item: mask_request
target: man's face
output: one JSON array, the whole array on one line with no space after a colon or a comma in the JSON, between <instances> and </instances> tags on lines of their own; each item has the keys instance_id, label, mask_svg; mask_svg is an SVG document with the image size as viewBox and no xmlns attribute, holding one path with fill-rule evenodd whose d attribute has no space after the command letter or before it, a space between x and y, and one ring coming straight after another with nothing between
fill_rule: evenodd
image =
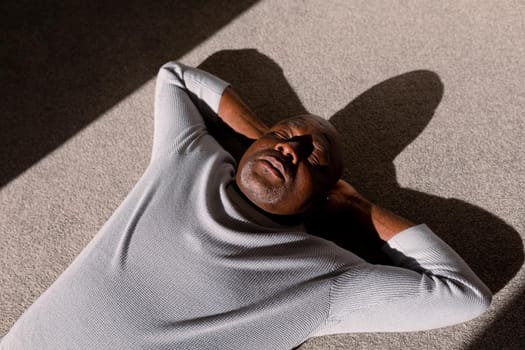
<instances>
[{"instance_id":1,"label":"man's face","mask_svg":"<svg viewBox=\"0 0 525 350\"><path fill-rule=\"evenodd\" d=\"M284 120L274 126L264 135L253 143L244 154L239 163L236 179L237 184L246 197L260 208L270 213L284 215L298 214L307 210L316 199L321 199L340 177L342 172L341 143L336 131L330 123L317 116L305 115Z\"/></svg>"}]
</instances>

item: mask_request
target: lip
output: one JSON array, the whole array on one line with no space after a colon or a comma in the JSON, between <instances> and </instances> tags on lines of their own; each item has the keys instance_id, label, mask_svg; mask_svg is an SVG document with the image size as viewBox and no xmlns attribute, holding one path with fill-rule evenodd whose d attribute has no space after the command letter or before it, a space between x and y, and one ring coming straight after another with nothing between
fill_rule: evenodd
<instances>
[{"instance_id":1,"label":"lip","mask_svg":"<svg viewBox=\"0 0 525 350\"><path fill-rule=\"evenodd\" d=\"M268 155L264 155L259 158L259 160L261 160L265 162L270 165L270 170L284 180L285 180L287 176L287 172L286 169L281 160L273 156Z\"/></svg>"}]
</instances>

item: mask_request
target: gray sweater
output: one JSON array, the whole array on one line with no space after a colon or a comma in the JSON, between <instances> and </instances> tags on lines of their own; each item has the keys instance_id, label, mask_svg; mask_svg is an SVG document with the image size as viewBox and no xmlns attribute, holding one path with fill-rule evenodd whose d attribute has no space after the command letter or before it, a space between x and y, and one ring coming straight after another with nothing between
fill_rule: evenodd
<instances>
[{"instance_id":1,"label":"gray sweater","mask_svg":"<svg viewBox=\"0 0 525 350\"><path fill-rule=\"evenodd\" d=\"M155 103L155 129L151 162L132 191L94 238L56 281L27 309L0 343L0 349L150 349L291 349L310 337L333 333L375 331L413 331L445 326L469 320L483 312L490 303L491 293L459 256L424 225L409 228L388 241L383 248L397 266L374 265L324 239L307 234L302 226L290 227L275 222L250 206L234 187L235 161L206 130L204 118L215 118L221 95L227 84L215 76L171 61L161 68L157 80Z\"/></svg>"}]
</instances>

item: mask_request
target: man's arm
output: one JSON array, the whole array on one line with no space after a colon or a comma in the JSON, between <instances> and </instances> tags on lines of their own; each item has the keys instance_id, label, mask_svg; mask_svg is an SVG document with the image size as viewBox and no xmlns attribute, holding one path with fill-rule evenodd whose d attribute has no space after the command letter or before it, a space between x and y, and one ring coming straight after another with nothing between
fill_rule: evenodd
<instances>
[{"instance_id":1,"label":"man's arm","mask_svg":"<svg viewBox=\"0 0 525 350\"><path fill-rule=\"evenodd\" d=\"M330 296L330 312L325 325L316 335L351 332L396 331L415 331L441 327L463 322L478 316L487 309L491 301L491 292L456 252L437 236L425 225L417 225L365 199L349 184L341 180L328 195L328 209L346 213L374 229L385 243L382 249L391 259L395 266L371 264L361 260L350 262L333 281Z\"/></svg>"},{"instance_id":2,"label":"man's arm","mask_svg":"<svg viewBox=\"0 0 525 350\"><path fill-rule=\"evenodd\" d=\"M231 128L238 133L250 139L257 139L267 132L268 128L244 102L236 92L230 87L225 89L219 104L218 116Z\"/></svg>"}]
</instances>

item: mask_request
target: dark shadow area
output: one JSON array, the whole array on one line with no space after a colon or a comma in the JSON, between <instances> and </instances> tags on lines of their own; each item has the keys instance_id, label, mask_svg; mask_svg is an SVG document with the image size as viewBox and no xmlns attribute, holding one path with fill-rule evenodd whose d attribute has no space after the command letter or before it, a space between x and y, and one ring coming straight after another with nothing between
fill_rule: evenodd
<instances>
[{"instance_id":1,"label":"dark shadow area","mask_svg":"<svg viewBox=\"0 0 525 350\"><path fill-rule=\"evenodd\" d=\"M525 349L525 325L523 321L523 315L525 315L525 289L522 289L521 293L515 296L511 303L506 306L499 311L498 316L482 334L478 336L476 340L467 348L471 350L491 350L495 349L516 350L521 350Z\"/></svg>"},{"instance_id":2,"label":"dark shadow area","mask_svg":"<svg viewBox=\"0 0 525 350\"><path fill-rule=\"evenodd\" d=\"M406 73L381 82L354 99L330 119L343 136L345 144L345 170L344 179L355 185L358 190L371 199L416 222L424 222L459 253L495 294L517 273L523 262L523 246L519 234L502 220L479 207L454 198L444 198L401 187L397 182L393 159L421 133L431 119L443 95L444 87L438 75L430 71L421 70ZM218 52L204 61L199 67L226 79L254 111L270 125L286 117L305 112L305 108L287 81L282 70L273 60L253 49ZM328 239L374 263L382 263L387 261L378 249L380 242L371 235L365 235L359 227L354 227L346 217L319 217L310 226L311 232ZM232 143L229 134L219 134L218 138L227 145L227 149L239 156L246 146L242 142Z\"/></svg>"},{"instance_id":3,"label":"dark shadow area","mask_svg":"<svg viewBox=\"0 0 525 350\"><path fill-rule=\"evenodd\" d=\"M184 0L146 1L142 0L120 1L9 1L0 3L1 23L0 74L1 80L2 112L0 128L1 155L0 162L0 186L4 185L21 173L135 90L156 74L160 66L167 61L177 59L200 43L254 4L258 0L224 1Z\"/></svg>"}]
</instances>

